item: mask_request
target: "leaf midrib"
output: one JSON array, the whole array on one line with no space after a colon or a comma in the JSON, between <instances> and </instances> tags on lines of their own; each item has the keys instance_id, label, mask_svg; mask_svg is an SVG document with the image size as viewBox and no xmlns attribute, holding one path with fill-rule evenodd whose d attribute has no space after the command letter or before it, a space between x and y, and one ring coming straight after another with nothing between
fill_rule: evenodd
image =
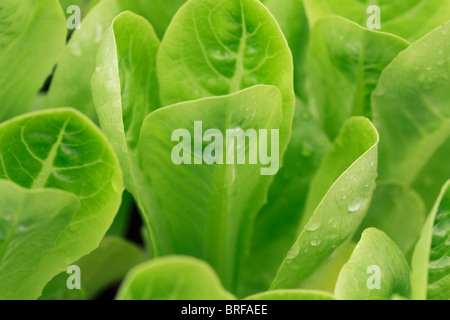
<instances>
[{"instance_id":1,"label":"leaf midrib","mask_svg":"<svg viewBox=\"0 0 450 320\"><path fill-rule=\"evenodd\" d=\"M31 186L31 189L36 189L43 188L47 182L50 176L53 172L54 166L53 166L55 158L56 158L58 149L62 142L70 117L68 117L64 123L61 129L56 142L53 145L46 159L42 163L42 168L38 176Z\"/></svg>"}]
</instances>

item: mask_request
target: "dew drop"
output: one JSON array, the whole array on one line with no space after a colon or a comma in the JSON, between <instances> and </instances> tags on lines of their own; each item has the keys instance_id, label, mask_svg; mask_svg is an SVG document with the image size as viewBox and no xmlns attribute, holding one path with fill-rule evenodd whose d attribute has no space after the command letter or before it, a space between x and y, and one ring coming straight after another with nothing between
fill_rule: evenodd
<instances>
[{"instance_id":1,"label":"dew drop","mask_svg":"<svg viewBox=\"0 0 450 320\"><path fill-rule=\"evenodd\" d=\"M358 197L357 197L353 199L348 206L348 211L350 212L354 212L358 211L361 207L362 203L361 199Z\"/></svg>"},{"instance_id":2,"label":"dew drop","mask_svg":"<svg viewBox=\"0 0 450 320\"><path fill-rule=\"evenodd\" d=\"M438 55L443 55L444 51L442 50L441 49L438 53L440 54Z\"/></svg>"},{"instance_id":3,"label":"dew drop","mask_svg":"<svg viewBox=\"0 0 450 320\"><path fill-rule=\"evenodd\" d=\"M322 243L321 242L318 238L315 238L311 240L311 246L317 247L318 246Z\"/></svg>"},{"instance_id":4,"label":"dew drop","mask_svg":"<svg viewBox=\"0 0 450 320\"><path fill-rule=\"evenodd\" d=\"M311 232L314 231L318 230L320 228L321 224L320 222L312 222L314 223L310 223L306 226L306 230L311 231Z\"/></svg>"},{"instance_id":5,"label":"dew drop","mask_svg":"<svg viewBox=\"0 0 450 320\"><path fill-rule=\"evenodd\" d=\"M431 65L428 65L426 68L427 71L431 71L432 69Z\"/></svg>"},{"instance_id":6,"label":"dew drop","mask_svg":"<svg viewBox=\"0 0 450 320\"><path fill-rule=\"evenodd\" d=\"M300 249L299 247L295 247L291 249L288 253L287 257L287 261L288 263L292 262L293 259L298 256Z\"/></svg>"},{"instance_id":7,"label":"dew drop","mask_svg":"<svg viewBox=\"0 0 450 320\"><path fill-rule=\"evenodd\" d=\"M447 35L447 31L445 30L443 30L442 33L443 35Z\"/></svg>"}]
</instances>

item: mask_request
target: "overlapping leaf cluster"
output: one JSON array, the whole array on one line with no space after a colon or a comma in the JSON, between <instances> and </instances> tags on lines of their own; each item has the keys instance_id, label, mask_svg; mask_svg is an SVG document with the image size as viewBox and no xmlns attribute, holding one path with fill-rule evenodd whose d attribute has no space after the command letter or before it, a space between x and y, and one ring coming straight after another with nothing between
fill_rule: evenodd
<instances>
[{"instance_id":1,"label":"overlapping leaf cluster","mask_svg":"<svg viewBox=\"0 0 450 320\"><path fill-rule=\"evenodd\" d=\"M367 2L352 0L91 0L2 0L0 7L0 299L92 299L113 283L126 276L118 292L117 299L389 299L393 298L450 299L449 245L450 229L450 42L450 0L377 1L383 14L381 31L365 29ZM194 121L202 121L204 129L279 129L282 167L275 177L260 175L261 165L175 165L171 159L173 130L184 127L194 135ZM132 201L142 216L145 251L123 238ZM71 263L82 267L82 291L68 291L64 271ZM68 34L64 14L70 4L82 7L81 28ZM375 265L382 271L380 289L368 287L369 269Z\"/></svg>"}]
</instances>

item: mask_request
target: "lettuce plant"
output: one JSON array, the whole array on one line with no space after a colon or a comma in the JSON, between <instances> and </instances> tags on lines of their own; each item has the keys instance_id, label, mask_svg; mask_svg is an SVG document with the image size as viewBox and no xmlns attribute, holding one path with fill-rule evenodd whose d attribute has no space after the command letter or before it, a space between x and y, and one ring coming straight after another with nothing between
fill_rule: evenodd
<instances>
[{"instance_id":1,"label":"lettuce plant","mask_svg":"<svg viewBox=\"0 0 450 320\"><path fill-rule=\"evenodd\" d=\"M450 153L450 43L449 0L404 0L378 1L382 13L381 30L367 29L367 3L353 0L169 0L1 0L0 15L0 299L93 299L122 279L116 299L209 299L232 300L449 299L450 171L448 160ZM266 160L218 162L220 155L239 159L239 151L249 155L265 149L267 158L279 160L280 167L275 176L261 174L268 166ZM237 138L230 151L223 138L230 132L250 132L279 132L268 140L257 136L257 146ZM125 231L135 206L142 221L141 232L144 244L133 242ZM83 18L79 29L67 31L68 7L78 5ZM71 286L70 269L82 273L78 285ZM190 161L180 163L173 160L174 152ZM192 139L173 134L181 129Z\"/></svg>"}]
</instances>

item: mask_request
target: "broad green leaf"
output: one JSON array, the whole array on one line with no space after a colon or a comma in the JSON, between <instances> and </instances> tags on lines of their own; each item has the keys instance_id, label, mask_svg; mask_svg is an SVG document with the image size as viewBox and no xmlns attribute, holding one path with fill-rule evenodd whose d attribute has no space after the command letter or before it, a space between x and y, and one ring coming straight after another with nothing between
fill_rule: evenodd
<instances>
[{"instance_id":1,"label":"broad green leaf","mask_svg":"<svg viewBox=\"0 0 450 320\"><path fill-rule=\"evenodd\" d=\"M381 73L385 68L397 55L401 51L408 47L408 43L400 38L389 34L377 32L365 29L346 19L339 17L330 17L318 21L314 26L311 32L311 38L308 53L308 75L310 95L309 99L313 112L330 138L334 139L345 121L352 116L360 116L371 117L371 111L370 98L378 82ZM323 94L327 91L331 94Z\"/></svg>"},{"instance_id":2,"label":"broad green leaf","mask_svg":"<svg viewBox=\"0 0 450 320\"><path fill-rule=\"evenodd\" d=\"M80 200L80 207L74 214L69 223L53 243L53 247L38 261L53 274L45 280L49 281L53 276L66 269L69 264L95 249L98 245L110 226L119 207L123 186L119 165L113 151L100 131L84 116L72 109L57 109L24 115L11 120L0 125L0 179L10 180L24 188L37 190L58 189L75 195ZM37 298L41 292L31 292L26 298ZM10 298L15 298L15 291L8 292Z\"/></svg>"},{"instance_id":3,"label":"broad green leaf","mask_svg":"<svg viewBox=\"0 0 450 320\"><path fill-rule=\"evenodd\" d=\"M148 114L159 107L158 88L156 77L156 54L159 46L159 42L151 26L145 19L130 12L125 12L115 18L100 47L97 59L97 67L92 79L92 89L96 108L102 130L110 140L117 154L123 169L127 188L136 197L137 192L134 174L136 163L136 150L143 121Z\"/></svg>"},{"instance_id":4,"label":"broad green leaf","mask_svg":"<svg viewBox=\"0 0 450 320\"><path fill-rule=\"evenodd\" d=\"M370 5L378 5L381 13L381 31L396 34L410 41L415 41L439 25L447 21L449 17L450 7L450 0L384 0L372 1L350 0L304 0L305 7L310 25L314 25L317 20L323 17L333 15L337 15L345 17L365 27L367 26L367 22L372 14L368 14L367 10Z\"/></svg>"},{"instance_id":5,"label":"broad green leaf","mask_svg":"<svg viewBox=\"0 0 450 320\"><path fill-rule=\"evenodd\" d=\"M302 0L262 0L261 2L265 5L274 16L280 26L292 52L294 64L294 79L295 89L298 96L303 99L306 99L306 90L305 86L306 70L306 51L309 38L309 28Z\"/></svg>"},{"instance_id":6,"label":"broad green leaf","mask_svg":"<svg viewBox=\"0 0 450 320\"><path fill-rule=\"evenodd\" d=\"M44 108L52 108L66 106L75 108L91 118L96 118L91 89L91 79L96 67L96 55L101 42L106 32L110 26L114 18L123 11L129 10L142 15L144 11L139 0L103 0L96 4L82 21L82 27L74 32L59 63L54 75Z\"/></svg>"},{"instance_id":7,"label":"broad green leaf","mask_svg":"<svg viewBox=\"0 0 450 320\"><path fill-rule=\"evenodd\" d=\"M1 0L0 5L0 122L26 112L30 111L34 98L51 72L64 48L66 36L66 23L60 6L57 0Z\"/></svg>"},{"instance_id":8,"label":"broad green leaf","mask_svg":"<svg viewBox=\"0 0 450 320\"><path fill-rule=\"evenodd\" d=\"M267 290L287 252L296 238L298 226L305 203L310 183L323 157L330 146L330 142L325 134L302 101L297 100L291 140L286 151L283 165L270 187L267 202L258 214L252 236L250 251L243 266L238 296L243 296Z\"/></svg>"},{"instance_id":9,"label":"broad green leaf","mask_svg":"<svg viewBox=\"0 0 450 320\"><path fill-rule=\"evenodd\" d=\"M411 293L410 270L406 260L401 251L391 239L383 232L373 228L369 228L364 232L349 261L342 269L336 284L335 295L336 299L359 300L387 300L396 295L409 298Z\"/></svg>"},{"instance_id":10,"label":"broad green leaf","mask_svg":"<svg viewBox=\"0 0 450 320\"><path fill-rule=\"evenodd\" d=\"M285 290L279 290L269 291L257 294L251 296L246 298L246 300L334 300L334 297L330 294L326 292L310 290L291 290L287 289Z\"/></svg>"},{"instance_id":11,"label":"broad green leaf","mask_svg":"<svg viewBox=\"0 0 450 320\"><path fill-rule=\"evenodd\" d=\"M257 164L249 164L248 154L257 152L257 146L241 141L234 147L238 150L246 150L246 164L175 164L172 159L173 148L180 144L172 141L172 135L176 129L186 129L192 139L184 138L179 140L187 150L182 151L191 159L192 155L198 160L203 156L194 153L197 143L193 140L202 138L203 133L217 144L216 155L207 154L206 148L212 146L205 141L201 142L204 161L222 158L230 151L234 152L233 148L226 149L226 131L242 129L245 133L250 129L258 131L265 128L270 134L272 129L279 129L281 122L281 96L277 87L260 85L227 96L208 98L178 104L160 109L149 115L144 122L139 143L139 147L145 172L151 184L150 194L146 195L148 219L151 223L153 235L159 251L163 255L174 254L190 255L206 260L218 273L227 289L235 290L237 273L249 242L250 230L257 212L265 202L266 193L273 176L261 174L261 169L270 167L257 160ZM194 129L194 121L202 120L202 129ZM223 137L223 142L213 133L218 131ZM277 144L273 141L269 146L269 150ZM276 159L272 160L271 166L276 164ZM270 140L275 137L272 133Z\"/></svg>"},{"instance_id":12,"label":"broad green leaf","mask_svg":"<svg viewBox=\"0 0 450 320\"><path fill-rule=\"evenodd\" d=\"M118 300L233 300L234 296L224 290L219 279L212 268L203 261L188 257L174 256L159 258L139 265L130 271L119 290L117 297Z\"/></svg>"},{"instance_id":13,"label":"broad green leaf","mask_svg":"<svg viewBox=\"0 0 450 320\"><path fill-rule=\"evenodd\" d=\"M380 134L380 180L397 180L409 185L419 186L415 182L421 172L432 161L434 172L445 172L446 174L432 182L441 186L449 177L448 154L440 151L441 147L448 151L448 143L450 136L450 87L449 83L450 71L450 22L432 32L401 53L383 72L376 90L373 94L372 101L374 117L374 122ZM439 159L434 158L435 153L440 155ZM431 194L427 192L426 197L430 198Z\"/></svg>"},{"instance_id":14,"label":"broad green leaf","mask_svg":"<svg viewBox=\"0 0 450 320\"><path fill-rule=\"evenodd\" d=\"M199 99L205 97L225 95L259 84L274 85L281 91L283 102L283 124L280 131L280 149L283 154L289 141L295 105L295 99L293 89L293 70L292 57L284 37L277 23L265 7L258 0L230 0L226 1L206 0L191 0L178 11L167 30L158 54L158 77L160 85L160 95L163 106L185 101Z\"/></svg>"},{"instance_id":15,"label":"broad green leaf","mask_svg":"<svg viewBox=\"0 0 450 320\"><path fill-rule=\"evenodd\" d=\"M57 190L31 190L25 189L9 181L0 179L0 299L32 299L38 296L45 285L54 275L55 269L43 263L49 251L53 250L58 238L69 224L72 217L79 207L79 201L75 196L69 193Z\"/></svg>"},{"instance_id":16,"label":"broad green leaf","mask_svg":"<svg viewBox=\"0 0 450 320\"><path fill-rule=\"evenodd\" d=\"M66 283L69 276L65 271L57 276L46 286L40 300L64 300L93 299L100 293L111 285L123 279L130 269L137 265L145 260L145 256L141 249L135 245L123 239L116 237L105 237L101 242L99 247L73 264L80 268L81 278L81 290L69 290Z\"/></svg>"},{"instance_id":17,"label":"broad green leaf","mask_svg":"<svg viewBox=\"0 0 450 320\"><path fill-rule=\"evenodd\" d=\"M443 188L439 197L424 226L419 240L414 251L412 263L412 298L422 300L426 299L433 300L450 300L450 246L449 242L450 236L450 181L447 181Z\"/></svg>"},{"instance_id":18,"label":"broad green leaf","mask_svg":"<svg viewBox=\"0 0 450 320\"><path fill-rule=\"evenodd\" d=\"M397 245L407 258L411 252L420 234L420 232L425 221L425 215L426 211L423 201L415 191L401 184L393 182L380 182L374 193L371 204L364 220L354 238L357 241L363 231L370 227L376 228L386 233Z\"/></svg>"},{"instance_id":19,"label":"broad green leaf","mask_svg":"<svg viewBox=\"0 0 450 320\"><path fill-rule=\"evenodd\" d=\"M138 204L148 225L148 215L141 199L149 192L149 184L146 180L141 166L137 148L141 128L144 118L152 111L160 106L157 80L156 75L156 56L159 45L159 41L150 25L145 19L130 12L125 12L115 18L100 47L97 59L97 67L92 79L92 90L95 105L102 129L110 141L118 156L124 175L126 188L132 193Z\"/></svg>"},{"instance_id":20,"label":"broad green leaf","mask_svg":"<svg viewBox=\"0 0 450 320\"><path fill-rule=\"evenodd\" d=\"M311 184L305 209L302 219L300 235L288 253L271 285L272 289L298 288L301 283L311 275L336 249L352 236L363 219L370 202L375 183L377 162L378 133L369 120L361 117L353 117L346 122L330 150L324 158L320 167Z\"/></svg>"}]
</instances>

